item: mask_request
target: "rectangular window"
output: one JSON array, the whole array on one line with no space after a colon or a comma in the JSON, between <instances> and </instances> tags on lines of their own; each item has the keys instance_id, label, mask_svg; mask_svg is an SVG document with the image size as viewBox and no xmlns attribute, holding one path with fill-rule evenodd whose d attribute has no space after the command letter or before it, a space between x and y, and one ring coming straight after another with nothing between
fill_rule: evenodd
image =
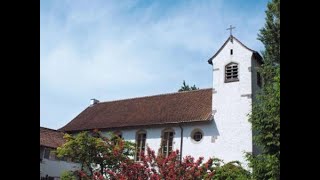
<instances>
[{"instance_id":1,"label":"rectangular window","mask_svg":"<svg viewBox=\"0 0 320 180\"><path fill-rule=\"evenodd\" d=\"M40 147L40 160L42 160L44 155L44 148L42 147Z\"/></svg>"},{"instance_id":2,"label":"rectangular window","mask_svg":"<svg viewBox=\"0 0 320 180\"><path fill-rule=\"evenodd\" d=\"M231 55L233 55L233 49L231 49L230 52Z\"/></svg>"},{"instance_id":3,"label":"rectangular window","mask_svg":"<svg viewBox=\"0 0 320 180\"><path fill-rule=\"evenodd\" d=\"M261 76L259 72L257 72L257 84L260 88L262 84L262 81Z\"/></svg>"},{"instance_id":4,"label":"rectangular window","mask_svg":"<svg viewBox=\"0 0 320 180\"><path fill-rule=\"evenodd\" d=\"M137 135L136 150L136 161L141 161L141 153L144 153L145 151L146 137L146 133L138 133Z\"/></svg>"},{"instance_id":5,"label":"rectangular window","mask_svg":"<svg viewBox=\"0 0 320 180\"><path fill-rule=\"evenodd\" d=\"M173 142L173 140L174 132L170 131L166 132L163 133L162 146L162 154L166 157L172 152Z\"/></svg>"},{"instance_id":6,"label":"rectangular window","mask_svg":"<svg viewBox=\"0 0 320 180\"><path fill-rule=\"evenodd\" d=\"M49 159L50 155L50 149L46 148L44 150L44 157L45 159Z\"/></svg>"},{"instance_id":7,"label":"rectangular window","mask_svg":"<svg viewBox=\"0 0 320 180\"><path fill-rule=\"evenodd\" d=\"M52 160L57 160L58 159L55 152L54 151L50 151L49 159Z\"/></svg>"}]
</instances>

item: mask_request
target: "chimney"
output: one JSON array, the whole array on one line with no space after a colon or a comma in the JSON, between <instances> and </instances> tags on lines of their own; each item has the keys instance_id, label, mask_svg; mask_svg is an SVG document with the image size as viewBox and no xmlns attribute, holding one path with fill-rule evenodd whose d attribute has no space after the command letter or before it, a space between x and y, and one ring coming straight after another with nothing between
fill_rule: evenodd
<instances>
[{"instance_id":1,"label":"chimney","mask_svg":"<svg viewBox=\"0 0 320 180\"><path fill-rule=\"evenodd\" d=\"M91 98L90 105L91 106L92 106L100 102L99 101L99 100L93 98L92 100Z\"/></svg>"}]
</instances>

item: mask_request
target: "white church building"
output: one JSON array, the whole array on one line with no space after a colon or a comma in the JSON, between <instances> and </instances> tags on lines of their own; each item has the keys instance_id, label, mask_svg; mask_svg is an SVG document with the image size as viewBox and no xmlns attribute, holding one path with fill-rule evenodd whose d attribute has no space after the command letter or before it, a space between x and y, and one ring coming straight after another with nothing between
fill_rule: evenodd
<instances>
[{"instance_id":1,"label":"white church building","mask_svg":"<svg viewBox=\"0 0 320 180\"><path fill-rule=\"evenodd\" d=\"M177 149L182 153L182 157L190 155L196 158L202 156L206 160L211 157L216 157L222 159L226 162L236 160L240 161L245 167L247 163L244 156L244 152L255 153L253 142L253 133L251 128L251 124L248 120L248 115L251 111L256 92L260 89L261 81L257 69L262 63L262 59L258 52L248 48L231 34L222 46L207 62L212 66L213 86L209 88L191 91L177 92L166 94L103 102L94 99L91 104L71 121L59 130L69 133L75 133L80 131L98 129L103 132L114 132L126 140L131 141L136 143L136 152L138 153L145 150L147 146L156 151L167 155L172 151ZM139 161L140 157L136 155L135 160Z\"/></svg>"}]
</instances>

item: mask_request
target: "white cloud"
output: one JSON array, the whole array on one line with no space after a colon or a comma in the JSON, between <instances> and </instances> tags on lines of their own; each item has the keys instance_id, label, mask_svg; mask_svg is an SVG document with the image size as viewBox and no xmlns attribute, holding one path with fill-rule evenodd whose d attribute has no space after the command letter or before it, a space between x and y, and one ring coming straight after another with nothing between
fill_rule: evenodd
<instances>
[{"instance_id":1,"label":"white cloud","mask_svg":"<svg viewBox=\"0 0 320 180\"><path fill-rule=\"evenodd\" d=\"M264 12L258 9L253 9L256 16L250 18L246 11L230 12L225 1L191 1L181 4L177 3L171 6L165 6L158 1L150 5L141 5L145 1L55 1L47 7L45 11L41 10L41 32L40 36L41 56L40 68L41 92L41 123L49 127L57 128L71 120L70 118L76 114L87 105L87 101L94 96L106 100L136 96L141 96L174 91L179 88L183 79L202 88L211 86L211 74L210 67L206 62L228 37L228 33L225 29L231 24L237 25L235 33L236 37L252 48L262 48L261 44L256 39L259 28L264 24ZM49 98L53 96L58 98Z\"/></svg>"}]
</instances>

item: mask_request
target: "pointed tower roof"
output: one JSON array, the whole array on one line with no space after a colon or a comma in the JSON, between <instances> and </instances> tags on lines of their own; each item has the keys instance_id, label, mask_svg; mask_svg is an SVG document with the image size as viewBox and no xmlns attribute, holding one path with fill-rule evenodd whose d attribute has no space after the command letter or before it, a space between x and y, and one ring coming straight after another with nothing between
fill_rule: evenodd
<instances>
[{"instance_id":1,"label":"pointed tower roof","mask_svg":"<svg viewBox=\"0 0 320 180\"><path fill-rule=\"evenodd\" d=\"M212 62L214 58L218 55L225 46L229 40L230 41L233 42L233 40L235 40L241 45L245 48L253 53L253 57L254 55L256 60L257 59L260 63L263 63L261 55L256 51L251 49L246 46L236 38L232 35L229 36L229 37L222 46L208 61L208 63L212 65Z\"/></svg>"}]
</instances>

